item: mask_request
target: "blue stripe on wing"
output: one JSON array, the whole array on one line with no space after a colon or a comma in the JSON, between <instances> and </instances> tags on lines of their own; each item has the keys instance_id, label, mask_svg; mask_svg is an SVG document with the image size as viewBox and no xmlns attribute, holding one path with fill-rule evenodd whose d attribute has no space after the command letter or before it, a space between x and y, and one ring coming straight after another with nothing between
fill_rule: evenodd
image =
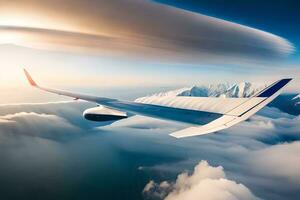
<instances>
[{"instance_id":1,"label":"blue stripe on wing","mask_svg":"<svg viewBox=\"0 0 300 200\"><path fill-rule=\"evenodd\" d=\"M282 79L279 81L275 83L274 84L267 88L259 94L258 95L257 97L269 97L276 93L276 92L282 88L293 79L289 78L287 79Z\"/></svg>"}]
</instances>

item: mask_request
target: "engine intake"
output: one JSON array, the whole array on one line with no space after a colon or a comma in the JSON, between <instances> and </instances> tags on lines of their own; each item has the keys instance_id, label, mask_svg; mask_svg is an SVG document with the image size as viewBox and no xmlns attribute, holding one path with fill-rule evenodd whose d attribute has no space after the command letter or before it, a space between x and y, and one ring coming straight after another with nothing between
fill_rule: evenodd
<instances>
[{"instance_id":1,"label":"engine intake","mask_svg":"<svg viewBox=\"0 0 300 200\"><path fill-rule=\"evenodd\" d=\"M83 112L83 117L88 120L100 122L109 121L114 121L122 119L127 118L127 113L116 110L111 109L101 105L96 107L88 109Z\"/></svg>"}]
</instances>

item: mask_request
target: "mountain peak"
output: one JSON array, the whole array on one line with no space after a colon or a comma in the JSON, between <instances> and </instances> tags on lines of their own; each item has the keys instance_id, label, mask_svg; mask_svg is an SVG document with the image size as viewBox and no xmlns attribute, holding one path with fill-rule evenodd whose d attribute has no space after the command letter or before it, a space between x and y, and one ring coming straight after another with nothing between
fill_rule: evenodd
<instances>
[{"instance_id":1,"label":"mountain peak","mask_svg":"<svg viewBox=\"0 0 300 200\"><path fill-rule=\"evenodd\" d=\"M199 86L195 85L191 87L187 87L179 89L166 92L157 93L151 96L163 97L164 96L183 96L204 97L220 97L224 98L233 97L240 98L245 97L249 97L255 94L263 88L266 86L258 86L248 82L240 82L242 83L234 84L225 83L215 84L203 85Z\"/></svg>"}]
</instances>

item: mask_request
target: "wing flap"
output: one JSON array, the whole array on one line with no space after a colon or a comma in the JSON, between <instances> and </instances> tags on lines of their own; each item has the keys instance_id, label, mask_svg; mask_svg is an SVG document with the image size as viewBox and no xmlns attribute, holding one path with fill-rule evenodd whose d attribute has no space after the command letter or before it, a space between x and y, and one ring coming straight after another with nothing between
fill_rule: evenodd
<instances>
[{"instance_id":1,"label":"wing flap","mask_svg":"<svg viewBox=\"0 0 300 200\"><path fill-rule=\"evenodd\" d=\"M230 122L233 122L238 117L231 116L227 116L225 115L215 120L214 121L202 126L195 126L191 127L181 130L171 133L170 135L176 138L181 138L195 136L204 135L225 129L231 126L232 126Z\"/></svg>"}]
</instances>

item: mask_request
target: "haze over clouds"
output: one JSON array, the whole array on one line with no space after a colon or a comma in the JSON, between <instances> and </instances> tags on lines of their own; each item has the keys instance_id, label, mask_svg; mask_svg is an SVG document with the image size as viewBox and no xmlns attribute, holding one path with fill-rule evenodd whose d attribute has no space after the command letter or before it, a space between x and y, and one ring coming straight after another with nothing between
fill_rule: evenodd
<instances>
[{"instance_id":1,"label":"haze over clouds","mask_svg":"<svg viewBox=\"0 0 300 200\"><path fill-rule=\"evenodd\" d=\"M294 51L294 46L285 39L275 35L241 25L168 6L149 1L139 0L99 0L86 2L81 0L67 0L63 2L56 0L47 1L26 0L6 1L0 9L0 43L13 43L20 45L45 49L99 53L106 55L126 55L148 58L156 58L162 61L173 61L187 62L200 61L204 62L217 61L236 63L242 60L254 59L279 58L284 57Z\"/></svg>"}]
</instances>

